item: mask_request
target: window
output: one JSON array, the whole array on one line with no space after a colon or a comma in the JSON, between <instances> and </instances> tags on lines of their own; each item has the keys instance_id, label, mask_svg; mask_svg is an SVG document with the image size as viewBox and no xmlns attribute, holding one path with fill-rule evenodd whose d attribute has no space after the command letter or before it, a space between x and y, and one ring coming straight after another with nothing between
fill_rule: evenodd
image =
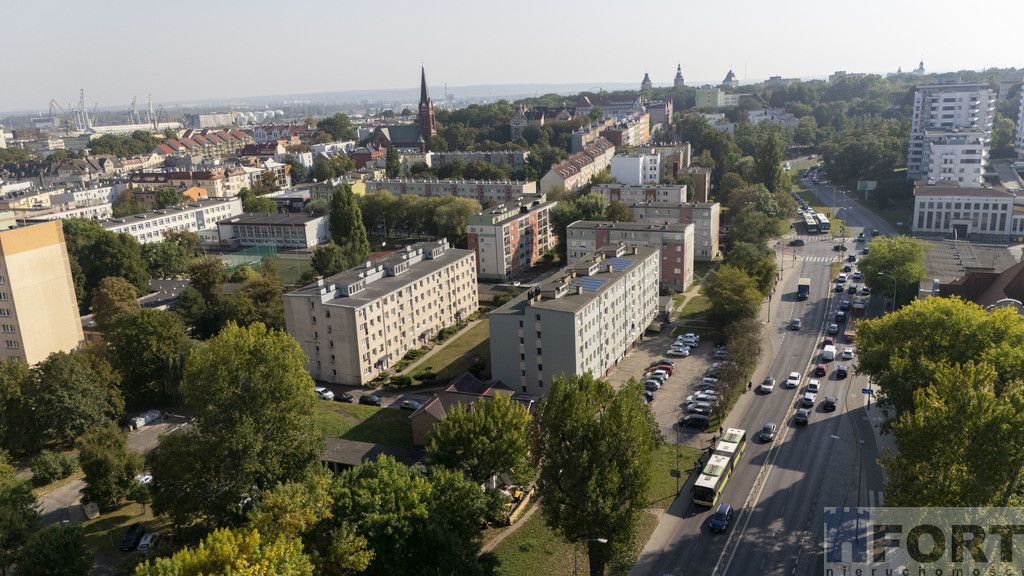
<instances>
[{"instance_id":1,"label":"window","mask_svg":"<svg viewBox=\"0 0 1024 576\"><path fill-rule=\"evenodd\" d=\"M6 348L9 349L19 349L20 347L18 342L16 341L15 341L10 340L6 341Z\"/></svg>"}]
</instances>

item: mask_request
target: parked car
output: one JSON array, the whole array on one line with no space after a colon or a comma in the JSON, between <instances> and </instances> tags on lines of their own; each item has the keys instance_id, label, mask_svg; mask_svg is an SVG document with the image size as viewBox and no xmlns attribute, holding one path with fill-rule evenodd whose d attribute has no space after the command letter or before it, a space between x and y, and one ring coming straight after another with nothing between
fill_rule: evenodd
<instances>
[{"instance_id":1,"label":"parked car","mask_svg":"<svg viewBox=\"0 0 1024 576\"><path fill-rule=\"evenodd\" d=\"M403 400L401 404L400 408L404 410L415 411L419 409L422 405L420 402L414 400Z\"/></svg>"},{"instance_id":2,"label":"parked car","mask_svg":"<svg viewBox=\"0 0 1024 576\"><path fill-rule=\"evenodd\" d=\"M666 352L666 355L673 357L687 357L690 355L689 348L672 348Z\"/></svg>"},{"instance_id":3,"label":"parked car","mask_svg":"<svg viewBox=\"0 0 1024 576\"><path fill-rule=\"evenodd\" d=\"M645 404L648 403L653 402L655 398L655 394L654 392L649 390L645 390L643 394Z\"/></svg>"},{"instance_id":4,"label":"parked car","mask_svg":"<svg viewBox=\"0 0 1024 576\"><path fill-rule=\"evenodd\" d=\"M145 532L144 527L142 523L133 523L128 529L122 541L120 549L125 552L129 552L136 549L142 538Z\"/></svg>"},{"instance_id":5,"label":"parked car","mask_svg":"<svg viewBox=\"0 0 1024 576\"><path fill-rule=\"evenodd\" d=\"M654 368L657 368L652 374L659 372L665 372L669 376L673 375L674 370L672 366L660 364Z\"/></svg>"},{"instance_id":6,"label":"parked car","mask_svg":"<svg viewBox=\"0 0 1024 576\"><path fill-rule=\"evenodd\" d=\"M137 549L138 551L143 552L149 550L155 543L159 537L159 533L146 533L139 542Z\"/></svg>"},{"instance_id":7,"label":"parked car","mask_svg":"<svg viewBox=\"0 0 1024 576\"><path fill-rule=\"evenodd\" d=\"M836 410L837 406L837 398L829 396L830 397L826 397L821 408L825 411L832 411Z\"/></svg>"},{"instance_id":8,"label":"parked car","mask_svg":"<svg viewBox=\"0 0 1024 576\"><path fill-rule=\"evenodd\" d=\"M713 356L716 359L724 359L728 358L728 354L727 349L721 348L714 351Z\"/></svg>"},{"instance_id":9,"label":"parked car","mask_svg":"<svg viewBox=\"0 0 1024 576\"><path fill-rule=\"evenodd\" d=\"M699 341L695 340L683 339L676 341L676 345L681 345L686 346L690 348L699 348Z\"/></svg>"},{"instance_id":10,"label":"parked car","mask_svg":"<svg viewBox=\"0 0 1024 576\"><path fill-rule=\"evenodd\" d=\"M703 402L698 402L693 404L688 405L687 408L690 413L706 415L710 414L712 407L711 403Z\"/></svg>"},{"instance_id":11,"label":"parked car","mask_svg":"<svg viewBox=\"0 0 1024 576\"><path fill-rule=\"evenodd\" d=\"M359 400L359 404L366 405L370 405L379 407L382 406L382 402L381 398L374 394L369 394L360 396Z\"/></svg>"},{"instance_id":12,"label":"parked car","mask_svg":"<svg viewBox=\"0 0 1024 576\"><path fill-rule=\"evenodd\" d=\"M349 393L336 394L334 400L340 402L349 403L353 403L355 399L353 395Z\"/></svg>"},{"instance_id":13,"label":"parked car","mask_svg":"<svg viewBox=\"0 0 1024 576\"><path fill-rule=\"evenodd\" d=\"M656 391L660 389L661 385L662 384L655 380L644 380L644 386L645 390L652 391Z\"/></svg>"},{"instance_id":14,"label":"parked car","mask_svg":"<svg viewBox=\"0 0 1024 576\"><path fill-rule=\"evenodd\" d=\"M728 503L723 503L718 505L715 511L712 515L709 521L709 527L712 531L719 532L725 532L732 520L734 514L733 509Z\"/></svg>"},{"instance_id":15,"label":"parked car","mask_svg":"<svg viewBox=\"0 0 1024 576\"><path fill-rule=\"evenodd\" d=\"M795 423L805 425L809 423L809 418L810 412L806 407L798 409L794 418Z\"/></svg>"},{"instance_id":16,"label":"parked car","mask_svg":"<svg viewBox=\"0 0 1024 576\"><path fill-rule=\"evenodd\" d=\"M688 414L680 419L678 423L681 428L693 427L702 430L706 430L710 425L710 420L707 416L698 414Z\"/></svg>"},{"instance_id":17,"label":"parked car","mask_svg":"<svg viewBox=\"0 0 1024 576\"><path fill-rule=\"evenodd\" d=\"M762 441L769 442L774 440L776 434L777 428L777 424L769 422L764 424L759 434Z\"/></svg>"},{"instance_id":18,"label":"parked car","mask_svg":"<svg viewBox=\"0 0 1024 576\"><path fill-rule=\"evenodd\" d=\"M315 387L315 391L319 399L326 400L330 401L334 399L334 393L326 388L322 387Z\"/></svg>"},{"instance_id":19,"label":"parked car","mask_svg":"<svg viewBox=\"0 0 1024 576\"><path fill-rule=\"evenodd\" d=\"M659 365L668 365L674 367L674 362L670 360L666 359L662 359L660 360L656 360L651 362L650 366L655 367Z\"/></svg>"},{"instance_id":20,"label":"parked car","mask_svg":"<svg viewBox=\"0 0 1024 576\"><path fill-rule=\"evenodd\" d=\"M682 336L683 339L690 339L695 340L699 342L700 338L700 336L694 333L687 333Z\"/></svg>"},{"instance_id":21,"label":"parked car","mask_svg":"<svg viewBox=\"0 0 1024 576\"><path fill-rule=\"evenodd\" d=\"M765 378L759 387L760 391L766 393L770 393L774 390L775 384L775 379L769 376Z\"/></svg>"}]
</instances>

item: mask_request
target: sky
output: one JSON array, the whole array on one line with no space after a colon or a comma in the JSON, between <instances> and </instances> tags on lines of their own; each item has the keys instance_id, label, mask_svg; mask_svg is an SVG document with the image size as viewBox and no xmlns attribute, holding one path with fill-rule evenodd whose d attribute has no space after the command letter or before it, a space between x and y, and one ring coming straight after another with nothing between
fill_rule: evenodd
<instances>
[{"instance_id":1,"label":"sky","mask_svg":"<svg viewBox=\"0 0 1024 576\"><path fill-rule=\"evenodd\" d=\"M915 69L922 57L927 71L1024 67L1024 52L1012 35L1013 26L1024 21L1024 0L993 0L979 4L948 0L775 0L771 1L615 0L520 0L502 3L485 0L391 0L384 2L309 0L289 3L265 0L177 0L170 2L107 0L0 0L0 111L47 111L50 100L76 104L84 87L88 106L127 107L135 96L143 107L151 93L156 104L224 98L369 89L417 88L421 62L431 86L558 83L640 83L646 71L655 85L670 85L679 63L688 86L720 81L731 68L742 82L774 77L822 78L834 71L881 73Z\"/></svg>"}]
</instances>

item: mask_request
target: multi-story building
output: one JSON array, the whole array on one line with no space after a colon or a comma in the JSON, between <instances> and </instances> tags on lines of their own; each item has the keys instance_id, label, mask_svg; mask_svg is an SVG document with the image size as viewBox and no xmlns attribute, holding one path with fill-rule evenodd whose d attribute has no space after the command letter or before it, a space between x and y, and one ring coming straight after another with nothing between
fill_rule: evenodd
<instances>
[{"instance_id":1,"label":"multi-story building","mask_svg":"<svg viewBox=\"0 0 1024 576\"><path fill-rule=\"evenodd\" d=\"M660 178L676 177L679 172L690 166L692 153L691 146L688 142L683 144L664 146L658 146L645 149L642 152L646 154L655 154L659 156Z\"/></svg>"},{"instance_id":2,"label":"multi-story building","mask_svg":"<svg viewBox=\"0 0 1024 576\"><path fill-rule=\"evenodd\" d=\"M948 84L919 86L915 94L911 129L909 139L907 166L909 179L920 180L927 178L928 165L926 160L930 155L926 149L931 144L926 132L937 130L952 130L958 128L978 128L986 134L985 144L987 148L993 124L994 105L996 94L983 83L975 84Z\"/></svg>"},{"instance_id":3,"label":"multi-story building","mask_svg":"<svg viewBox=\"0 0 1024 576\"><path fill-rule=\"evenodd\" d=\"M572 154L580 153L600 138L600 132L614 125L615 119L608 119L582 127L573 132L571 136L571 146L570 150Z\"/></svg>"},{"instance_id":4,"label":"multi-story building","mask_svg":"<svg viewBox=\"0 0 1024 576\"><path fill-rule=\"evenodd\" d=\"M638 95L614 95L600 94L601 95L586 96L576 104L576 114L585 116L590 114L594 107L601 107L604 120L615 118L622 120L626 118L644 115L645 111L642 97Z\"/></svg>"},{"instance_id":5,"label":"multi-story building","mask_svg":"<svg viewBox=\"0 0 1024 576\"><path fill-rule=\"evenodd\" d=\"M671 123L673 111L673 105L671 100L667 100L648 103L647 108L651 124L659 129L666 129Z\"/></svg>"},{"instance_id":6,"label":"multi-story building","mask_svg":"<svg viewBox=\"0 0 1024 576\"><path fill-rule=\"evenodd\" d=\"M547 123L556 122L562 122L570 120L575 116L575 109L563 107L551 108L543 106L529 107L521 107L512 117L509 122L512 141L516 140L522 136L526 128L531 125L538 125L542 126Z\"/></svg>"},{"instance_id":7,"label":"multi-story building","mask_svg":"<svg viewBox=\"0 0 1024 576\"><path fill-rule=\"evenodd\" d=\"M622 118L612 126L601 131L600 135L616 146L639 146L646 145L650 139L650 119L649 114L645 113L639 115Z\"/></svg>"},{"instance_id":8,"label":"multi-story building","mask_svg":"<svg viewBox=\"0 0 1024 576\"><path fill-rule=\"evenodd\" d=\"M537 194L537 184L533 181L489 181L455 180L380 179L366 182L366 192L388 191L394 195L410 194L422 197L456 196L476 200L483 204L488 202L497 203L509 202L525 196Z\"/></svg>"},{"instance_id":9,"label":"multi-story building","mask_svg":"<svg viewBox=\"0 0 1024 576\"><path fill-rule=\"evenodd\" d=\"M532 267L556 242L550 224L549 214L557 202L547 202L542 195L538 198L527 198L499 205L467 218L467 247L476 253L477 275L482 278L507 279Z\"/></svg>"},{"instance_id":10,"label":"multi-story building","mask_svg":"<svg viewBox=\"0 0 1024 576\"><path fill-rule=\"evenodd\" d=\"M738 105L742 97L747 96L747 94L727 93L720 87L704 86L696 89L696 108L718 108Z\"/></svg>"},{"instance_id":11,"label":"multi-story building","mask_svg":"<svg viewBox=\"0 0 1024 576\"><path fill-rule=\"evenodd\" d=\"M170 230L189 230L198 234L203 241L219 243L220 237L217 228L217 222L242 214L241 200L237 198L203 200L127 217L101 222L104 229L113 232L130 234L141 243L158 242L163 240L164 232Z\"/></svg>"},{"instance_id":12,"label":"multi-story building","mask_svg":"<svg viewBox=\"0 0 1024 576\"><path fill-rule=\"evenodd\" d=\"M694 238L694 260L711 261L719 255L720 222L721 216L720 204L704 202L684 203L650 202L629 204L636 221L652 225L691 224L695 225Z\"/></svg>"},{"instance_id":13,"label":"multi-story building","mask_svg":"<svg viewBox=\"0 0 1024 576\"><path fill-rule=\"evenodd\" d=\"M639 186L659 183L661 175L660 170L660 154L625 154L613 156L610 163L611 175L618 183L625 185Z\"/></svg>"},{"instance_id":14,"label":"multi-story building","mask_svg":"<svg viewBox=\"0 0 1024 576\"><path fill-rule=\"evenodd\" d=\"M441 329L468 317L478 306L475 255L472 251L453 249L444 238L437 242L420 243L286 294L284 300L287 331L298 341L308 359L306 368L315 380L338 384L363 385L401 358L411 349L423 346Z\"/></svg>"},{"instance_id":15,"label":"multi-story building","mask_svg":"<svg viewBox=\"0 0 1024 576\"><path fill-rule=\"evenodd\" d=\"M911 233L923 235L936 235L966 239L980 236L990 240L999 240L1011 235L1018 236L1024 233L1024 229L1018 230L1013 228L1023 225L1024 220L1014 219L1014 195L1001 188L962 187L956 182L917 181L914 190L914 208Z\"/></svg>"},{"instance_id":16,"label":"multi-story building","mask_svg":"<svg viewBox=\"0 0 1024 576\"><path fill-rule=\"evenodd\" d=\"M492 377L517 391L533 394L546 394L555 378L590 372L597 377L605 377L638 343L658 311L659 249L618 245L604 248L584 258L490 314L490 338Z\"/></svg>"},{"instance_id":17,"label":"multi-story building","mask_svg":"<svg viewBox=\"0 0 1024 576\"><path fill-rule=\"evenodd\" d=\"M329 215L309 213L269 213L265 214L245 214L217 221L217 227L221 246L254 246L271 244L285 248L308 248L327 243L331 237L328 225Z\"/></svg>"},{"instance_id":18,"label":"multi-story building","mask_svg":"<svg viewBox=\"0 0 1024 576\"><path fill-rule=\"evenodd\" d=\"M467 163L475 161L480 161L497 166L504 164L514 169L518 169L525 165L530 155L529 151L502 150L500 151L464 151L432 152L428 153L430 158L427 166L436 167L443 166L457 159Z\"/></svg>"},{"instance_id":19,"label":"multi-story building","mask_svg":"<svg viewBox=\"0 0 1024 576\"><path fill-rule=\"evenodd\" d=\"M150 188L172 187L183 190L195 187L204 188L210 198L224 198L237 196L241 189L251 185L251 179L243 168L227 168L191 171L145 172L133 172L129 180L131 188Z\"/></svg>"},{"instance_id":20,"label":"multi-story building","mask_svg":"<svg viewBox=\"0 0 1024 576\"><path fill-rule=\"evenodd\" d=\"M592 252L601 248L622 244L628 247L638 246L659 249L661 254L661 265L660 282L662 287L684 292L693 283L694 239L695 226L691 224L670 224L660 225L632 222L584 221L580 220L569 225L566 232L567 252L567 260L570 264Z\"/></svg>"},{"instance_id":21,"label":"multi-story building","mask_svg":"<svg viewBox=\"0 0 1024 576\"><path fill-rule=\"evenodd\" d=\"M800 120L793 115L780 108L769 108L765 109L752 110L748 112L748 119L751 125L757 125L763 122L768 122L778 124L784 127L794 126L799 125Z\"/></svg>"},{"instance_id":22,"label":"multi-story building","mask_svg":"<svg viewBox=\"0 0 1024 576\"><path fill-rule=\"evenodd\" d=\"M574 191L578 190L590 182L591 177L602 171L610 165L610 159L614 156L615 146L605 138L600 137L579 153L573 154L566 160L553 166L551 170L543 176L540 182L540 193L547 195L554 187L561 187L568 191Z\"/></svg>"},{"instance_id":23,"label":"multi-story building","mask_svg":"<svg viewBox=\"0 0 1024 576\"><path fill-rule=\"evenodd\" d=\"M61 221L55 221L0 231L0 337L3 341L0 351L0 359L19 358L31 365L43 361L51 352L70 351L78 347L84 339Z\"/></svg>"},{"instance_id":24,"label":"multi-story building","mask_svg":"<svg viewBox=\"0 0 1024 576\"><path fill-rule=\"evenodd\" d=\"M1024 159L1024 89L1021 90L1021 101L1019 107L1015 145L1018 158Z\"/></svg>"},{"instance_id":25,"label":"multi-story building","mask_svg":"<svg viewBox=\"0 0 1024 576\"><path fill-rule=\"evenodd\" d=\"M335 191L339 186L348 185L352 190L354 195L361 196L366 193L366 185L365 181L346 176L315 183L309 185L310 199L312 201L320 199L331 200Z\"/></svg>"},{"instance_id":26,"label":"multi-story building","mask_svg":"<svg viewBox=\"0 0 1024 576\"><path fill-rule=\"evenodd\" d=\"M687 187L683 185L632 185L610 184L599 184L592 187L590 192L602 195L606 205L613 201L631 204L641 202L659 202L684 203L687 199Z\"/></svg>"},{"instance_id":27,"label":"multi-story building","mask_svg":"<svg viewBox=\"0 0 1024 576\"><path fill-rule=\"evenodd\" d=\"M924 153L922 159L922 167L925 172L923 179L930 180L956 181L963 187L981 187L984 181L984 167L988 161L989 149L987 145L988 135L979 128L955 128L951 130L926 130Z\"/></svg>"},{"instance_id":28,"label":"multi-story building","mask_svg":"<svg viewBox=\"0 0 1024 576\"><path fill-rule=\"evenodd\" d=\"M678 171L676 176L681 174L689 176L693 181L694 185L692 189L687 189L691 200L695 202L710 202L710 197L709 193L711 185L711 168L696 166L689 166Z\"/></svg>"}]
</instances>

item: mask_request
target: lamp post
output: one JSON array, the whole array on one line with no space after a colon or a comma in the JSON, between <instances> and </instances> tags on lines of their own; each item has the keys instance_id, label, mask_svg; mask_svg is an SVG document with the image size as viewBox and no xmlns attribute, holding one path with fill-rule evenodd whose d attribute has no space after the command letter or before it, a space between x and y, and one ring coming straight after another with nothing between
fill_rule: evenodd
<instances>
[{"instance_id":1,"label":"lamp post","mask_svg":"<svg viewBox=\"0 0 1024 576\"><path fill-rule=\"evenodd\" d=\"M581 543L597 542L598 543L605 544L609 541L604 538L596 538L592 539L588 539L579 541L578 540L574 546L574 565L573 576L578 576L578 561L577 556L578 548L578 544Z\"/></svg>"},{"instance_id":2,"label":"lamp post","mask_svg":"<svg viewBox=\"0 0 1024 576\"><path fill-rule=\"evenodd\" d=\"M878 272L878 276L885 276L893 279L894 283L893 298L893 302L892 311L895 312L896 304L896 299L897 281L896 277L891 274L883 272Z\"/></svg>"}]
</instances>

